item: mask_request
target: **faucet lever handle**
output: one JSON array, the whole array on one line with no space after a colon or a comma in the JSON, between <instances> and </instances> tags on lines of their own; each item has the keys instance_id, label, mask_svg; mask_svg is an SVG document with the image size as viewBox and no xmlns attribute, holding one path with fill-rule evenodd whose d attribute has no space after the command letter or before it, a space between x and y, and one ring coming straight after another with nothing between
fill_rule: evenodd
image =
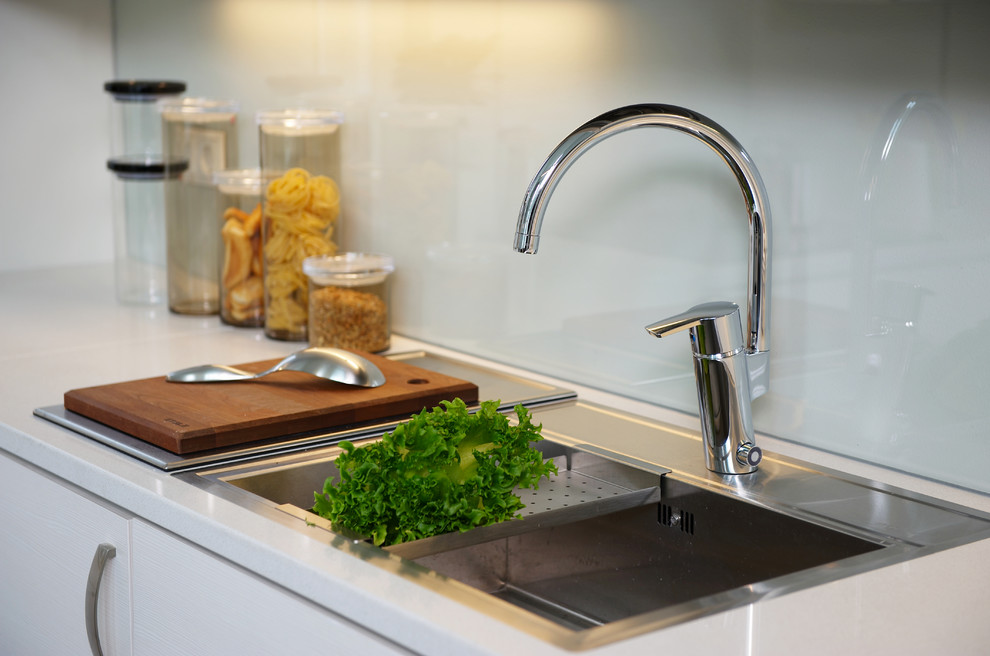
<instances>
[{"instance_id":1,"label":"faucet lever handle","mask_svg":"<svg viewBox=\"0 0 990 656\"><path fill-rule=\"evenodd\" d=\"M728 357L745 349L739 309L734 302L709 302L697 305L682 313L648 325L645 329L658 338L687 329L691 331L692 347L696 355L703 357Z\"/></svg>"}]
</instances>

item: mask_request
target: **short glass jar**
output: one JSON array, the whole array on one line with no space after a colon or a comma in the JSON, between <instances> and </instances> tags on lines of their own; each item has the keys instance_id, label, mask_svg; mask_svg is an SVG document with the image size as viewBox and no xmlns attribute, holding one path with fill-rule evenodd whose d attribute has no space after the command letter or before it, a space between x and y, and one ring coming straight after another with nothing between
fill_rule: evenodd
<instances>
[{"instance_id":1,"label":"short glass jar","mask_svg":"<svg viewBox=\"0 0 990 656\"><path fill-rule=\"evenodd\" d=\"M330 347L379 353L390 347L390 313L389 278L394 269L394 259L388 255L359 253L344 253L339 255L310 257L304 260L303 267L309 281L308 335L310 346Z\"/></svg>"},{"instance_id":2,"label":"short glass jar","mask_svg":"<svg viewBox=\"0 0 990 656\"><path fill-rule=\"evenodd\" d=\"M222 321L230 325L246 327L261 327L264 322L264 293L261 243L262 189L260 169L237 169L215 172L214 177L218 196L219 228L221 238L220 251L220 316Z\"/></svg>"},{"instance_id":3,"label":"short glass jar","mask_svg":"<svg viewBox=\"0 0 990 656\"><path fill-rule=\"evenodd\" d=\"M141 160L161 160L163 149L161 117L156 103L162 99L181 95L186 89L185 82L158 80L113 80L104 83L104 90L112 96L110 108L111 130L111 159L126 162Z\"/></svg>"},{"instance_id":4,"label":"short glass jar","mask_svg":"<svg viewBox=\"0 0 990 656\"><path fill-rule=\"evenodd\" d=\"M336 254L340 240L340 130L342 118L338 112L318 109L288 109L258 112L260 159L264 188L262 229L265 287L265 335L275 339L302 341L307 340L308 286L301 264L306 257Z\"/></svg>"}]
</instances>

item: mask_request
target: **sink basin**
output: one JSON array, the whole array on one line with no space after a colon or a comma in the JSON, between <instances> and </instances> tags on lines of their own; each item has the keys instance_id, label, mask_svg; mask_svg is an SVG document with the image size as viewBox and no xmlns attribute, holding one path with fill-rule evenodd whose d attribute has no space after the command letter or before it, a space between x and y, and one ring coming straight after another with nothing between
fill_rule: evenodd
<instances>
[{"instance_id":1,"label":"sink basin","mask_svg":"<svg viewBox=\"0 0 990 656\"><path fill-rule=\"evenodd\" d=\"M323 532L332 544L567 649L583 649L815 585L990 536L990 518L972 511L767 453L756 475L730 477L705 471L697 435L583 402L571 401L534 411L535 421L543 421L546 439L538 445L546 458L554 458L560 473L537 491L518 490L527 507L521 519L379 549L357 537L342 534L308 511L327 478L336 476L337 446L175 475L300 530ZM636 459L606 445L621 436L626 444L649 444L660 456L652 462Z\"/></svg>"},{"instance_id":2,"label":"sink basin","mask_svg":"<svg viewBox=\"0 0 990 656\"><path fill-rule=\"evenodd\" d=\"M493 539L413 559L419 564L573 629L585 629L675 606L882 549L883 545L783 515L665 478L658 494L663 499L558 525L535 528L515 536Z\"/></svg>"}]
</instances>

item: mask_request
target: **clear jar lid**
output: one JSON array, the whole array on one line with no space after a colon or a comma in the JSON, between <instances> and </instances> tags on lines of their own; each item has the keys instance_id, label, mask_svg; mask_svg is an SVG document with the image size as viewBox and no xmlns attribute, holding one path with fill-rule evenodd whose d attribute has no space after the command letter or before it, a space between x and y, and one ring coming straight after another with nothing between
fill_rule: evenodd
<instances>
[{"instance_id":1,"label":"clear jar lid","mask_svg":"<svg viewBox=\"0 0 990 656\"><path fill-rule=\"evenodd\" d=\"M298 108L294 109L268 110L259 111L256 115L256 121L263 131L270 133L313 134L335 131L343 122L343 114L337 111L326 109L317 109Z\"/></svg>"},{"instance_id":2,"label":"clear jar lid","mask_svg":"<svg viewBox=\"0 0 990 656\"><path fill-rule=\"evenodd\" d=\"M312 256L305 259L302 266L304 272L315 284L351 287L382 283L394 269L394 259L390 256L381 254L359 253L343 253L333 256Z\"/></svg>"},{"instance_id":3,"label":"clear jar lid","mask_svg":"<svg viewBox=\"0 0 990 656\"><path fill-rule=\"evenodd\" d=\"M216 171L213 175L213 181L221 193L233 195L250 195L261 194L263 187L263 181L260 169L254 168L250 169L236 169Z\"/></svg>"},{"instance_id":4,"label":"clear jar lid","mask_svg":"<svg viewBox=\"0 0 990 656\"><path fill-rule=\"evenodd\" d=\"M194 122L210 122L227 120L235 116L239 109L239 102L232 100L221 100L202 98L162 98L157 104L160 112L166 120L180 120Z\"/></svg>"}]
</instances>

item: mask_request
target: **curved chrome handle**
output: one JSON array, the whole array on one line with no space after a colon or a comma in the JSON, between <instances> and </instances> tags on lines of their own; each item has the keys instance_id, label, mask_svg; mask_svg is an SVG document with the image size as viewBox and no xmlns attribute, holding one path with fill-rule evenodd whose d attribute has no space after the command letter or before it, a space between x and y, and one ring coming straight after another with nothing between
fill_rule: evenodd
<instances>
[{"instance_id":1,"label":"curved chrome handle","mask_svg":"<svg viewBox=\"0 0 990 656\"><path fill-rule=\"evenodd\" d=\"M94 656L102 656L103 652L100 644L98 624L98 606L99 590L107 561L115 556L116 550L112 544L102 543L98 546L94 556L89 573L86 587L85 616L86 628L91 650Z\"/></svg>"},{"instance_id":2,"label":"curved chrome handle","mask_svg":"<svg viewBox=\"0 0 990 656\"><path fill-rule=\"evenodd\" d=\"M695 354L700 357L711 358L720 358L729 357L744 350L745 346L742 331L739 309L735 303L727 302L710 302L697 305L682 313L654 323L646 327L647 331L659 338L686 329L691 329L692 346Z\"/></svg>"}]
</instances>

